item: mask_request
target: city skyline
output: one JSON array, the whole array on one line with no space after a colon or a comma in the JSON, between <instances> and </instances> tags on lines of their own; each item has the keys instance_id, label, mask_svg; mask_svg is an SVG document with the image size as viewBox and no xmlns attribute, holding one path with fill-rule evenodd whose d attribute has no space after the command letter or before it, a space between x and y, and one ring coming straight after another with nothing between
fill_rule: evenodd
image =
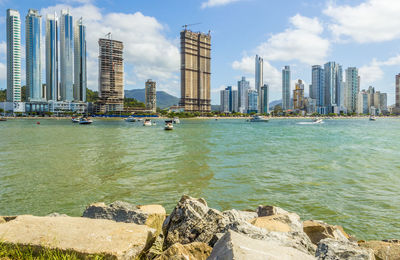
<instances>
[{"instance_id":1,"label":"city skyline","mask_svg":"<svg viewBox=\"0 0 400 260\"><path fill-rule=\"evenodd\" d=\"M97 90L97 40L110 31L120 40L127 44L126 70L130 72L125 75L126 89L141 88L144 81L149 78L156 80L160 89L179 97L179 33L184 23L203 22L190 28L194 31L205 31L212 30L213 40L213 51L211 88L212 104L219 104L219 90L229 85L235 85L244 75L254 89L254 55L259 54L264 60L264 83L270 85L270 100L278 100L282 96L280 71L286 65L291 66L291 89L297 79L302 79L307 87L311 82L310 66L335 61L343 66L343 78L345 67L358 67L361 78L361 89L366 89L370 85L388 94L388 105L394 104L395 88L395 75L399 73L398 42L399 35L394 31L390 31L394 25L386 25L379 18L376 25L380 30L360 26L359 31L341 31L336 28L349 28L340 16L338 10L348 13L357 11L366 16L378 6L385 11L396 10L400 5L394 1L354 1L350 6L346 0L334 3L310 1L305 2L299 1L294 2L284 11L280 3L268 4L258 0L246 1L237 1L224 5L204 5L205 0L183 7L176 1L171 1L167 4L157 1L142 3L129 4L122 10L118 1L112 4L101 1L80 3L59 1L54 4L46 1L40 1L33 6L29 1L5 2L0 4L4 8L16 8L24 18L29 8L38 9L43 21L47 14L53 14L57 10L59 18L61 9L69 9L75 20L82 16L87 23L88 51L88 64L87 87ZM222 22L217 17L228 11L233 14L241 12L249 19L244 23L230 19ZM270 18L260 23L256 15L250 15L250 10L254 11L256 6L256 13L261 12ZM138 43L145 31L150 35L143 42L148 48L143 47ZM5 46L5 26L1 29L0 45ZM176 17L175 13L190 11L193 17L182 16ZM21 75L25 74L25 54L23 51ZM5 74L0 79L0 87L5 89ZM25 49L25 37L22 33L21 50ZM4 52L0 58L0 64L6 65ZM44 67L42 62L42 81L44 81ZM282 40L293 41L282 45ZM22 85L26 84L25 77L22 77ZM368 29L371 34L377 37L367 36ZM246 30L246 26L253 26L251 30ZM23 22L21 32L26 30ZM159 8L151 7L156 2ZM252 57L248 66L247 57ZM304 93L308 96L308 86ZM124 35L129 31L132 36ZM239 33L243 39L237 39Z\"/></svg>"}]
</instances>

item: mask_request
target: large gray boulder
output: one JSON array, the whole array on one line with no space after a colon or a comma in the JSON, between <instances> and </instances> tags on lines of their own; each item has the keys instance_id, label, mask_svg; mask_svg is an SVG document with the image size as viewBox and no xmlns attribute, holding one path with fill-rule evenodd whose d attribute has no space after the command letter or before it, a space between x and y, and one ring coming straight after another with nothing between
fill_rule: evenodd
<instances>
[{"instance_id":1,"label":"large gray boulder","mask_svg":"<svg viewBox=\"0 0 400 260\"><path fill-rule=\"evenodd\" d=\"M0 238L1 242L18 247L22 250L26 247L36 249L65 251L69 251L77 254L80 258L85 259L90 257L103 256L108 259L135 259L145 252L151 245L155 238L156 230L144 225L139 225L131 223L118 223L113 221L101 219L92 219L77 217L39 217L27 215L23 215L17 217L13 220L0 224Z\"/></svg>"},{"instance_id":2,"label":"large gray boulder","mask_svg":"<svg viewBox=\"0 0 400 260\"><path fill-rule=\"evenodd\" d=\"M83 213L83 217L95 219L106 219L116 221L116 222L133 223L141 225L146 225L153 228L157 230L161 230L162 224L166 216L166 212L164 208L160 205L142 205L144 206L133 205L129 203L117 201L108 205L101 202L89 205Z\"/></svg>"},{"instance_id":3,"label":"large gray boulder","mask_svg":"<svg viewBox=\"0 0 400 260\"><path fill-rule=\"evenodd\" d=\"M260 205L259 207L258 205L257 211L258 217L263 217L275 215L282 214L286 214L290 213L281 208L274 206L264 205Z\"/></svg>"},{"instance_id":4,"label":"large gray boulder","mask_svg":"<svg viewBox=\"0 0 400 260\"><path fill-rule=\"evenodd\" d=\"M186 244L194 242L202 242L213 246L224 234L230 230L240 233L254 239L274 241L284 246L292 247L309 254L315 255L315 247L304 232L300 231L286 232L272 232L255 226L247 222L257 215L255 213L233 210L222 212L208 207L204 199L197 199L184 195L164 223L163 228L165 237L164 244L164 249L176 243Z\"/></svg>"},{"instance_id":5,"label":"large gray boulder","mask_svg":"<svg viewBox=\"0 0 400 260\"><path fill-rule=\"evenodd\" d=\"M314 257L291 247L285 247L274 241L257 240L238 233L231 230L229 230L215 245L208 260L249 260L247 259L256 260L310 260L315 259Z\"/></svg>"},{"instance_id":6,"label":"large gray boulder","mask_svg":"<svg viewBox=\"0 0 400 260\"><path fill-rule=\"evenodd\" d=\"M367 249L359 247L356 243L343 241L344 240L337 240L329 238L321 240L318 244L317 250L315 256L320 260L375 260L375 258L372 250Z\"/></svg>"}]
</instances>

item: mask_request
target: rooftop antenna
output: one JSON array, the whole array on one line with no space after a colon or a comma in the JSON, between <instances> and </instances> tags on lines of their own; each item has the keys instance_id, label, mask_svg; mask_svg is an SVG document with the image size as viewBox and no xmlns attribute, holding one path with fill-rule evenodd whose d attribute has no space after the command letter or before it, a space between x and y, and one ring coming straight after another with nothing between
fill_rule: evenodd
<instances>
[{"instance_id":1,"label":"rooftop antenna","mask_svg":"<svg viewBox=\"0 0 400 260\"><path fill-rule=\"evenodd\" d=\"M197 25L202 23L195 23L191 24L186 24L181 27L184 28L185 31L188 29L186 28L192 26Z\"/></svg>"}]
</instances>

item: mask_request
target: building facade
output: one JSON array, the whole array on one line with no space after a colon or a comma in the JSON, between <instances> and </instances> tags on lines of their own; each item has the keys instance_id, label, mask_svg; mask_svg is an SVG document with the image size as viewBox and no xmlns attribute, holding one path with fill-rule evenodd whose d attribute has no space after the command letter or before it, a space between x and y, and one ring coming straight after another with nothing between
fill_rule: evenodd
<instances>
[{"instance_id":1,"label":"building facade","mask_svg":"<svg viewBox=\"0 0 400 260\"><path fill-rule=\"evenodd\" d=\"M304 108L304 86L303 81L299 79L297 83L296 81L295 88L293 91L293 106L294 110L303 110Z\"/></svg>"},{"instance_id":2,"label":"building facade","mask_svg":"<svg viewBox=\"0 0 400 260\"><path fill-rule=\"evenodd\" d=\"M290 91L291 77L290 66L285 66L283 70L282 71L282 109L285 111L291 109L291 105Z\"/></svg>"},{"instance_id":3,"label":"building facade","mask_svg":"<svg viewBox=\"0 0 400 260\"><path fill-rule=\"evenodd\" d=\"M86 27L87 26L83 25L82 18L75 22L74 33L74 85L73 89L74 99L76 101L86 102L87 75L87 68L86 61L87 57L86 52L87 48L86 43Z\"/></svg>"},{"instance_id":4,"label":"building facade","mask_svg":"<svg viewBox=\"0 0 400 260\"><path fill-rule=\"evenodd\" d=\"M261 88L263 85L263 58L259 57L261 56L256 55L255 60L255 88L258 93L259 93L258 98L258 109L257 107L258 112L261 112L263 105L262 101Z\"/></svg>"},{"instance_id":5,"label":"building facade","mask_svg":"<svg viewBox=\"0 0 400 260\"><path fill-rule=\"evenodd\" d=\"M6 25L7 57L7 101L12 102L21 102L21 38L21 24L20 15L18 11L10 9L7 10Z\"/></svg>"},{"instance_id":6,"label":"building facade","mask_svg":"<svg viewBox=\"0 0 400 260\"><path fill-rule=\"evenodd\" d=\"M43 101L41 70L41 29L42 25L41 20L41 16L37 10L30 9L26 17L25 33L26 43L26 82L27 96L29 101Z\"/></svg>"},{"instance_id":7,"label":"building facade","mask_svg":"<svg viewBox=\"0 0 400 260\"><path fill-rule=\"evenodd\" d=\"M56 14L52 15L47 15L46 22L46 100L59 101L58 70L58 18Z\"/></svg>"},{"instance_id":8,"label":"building facade","mask_svg":"<svg viewBox=\"0 0 400 260\"><path fill-rule=\"evenodd\" d=\"M206 34L193 32L185 29L180 33L181 43L181 95L180 106L183 106L186 112L211 112L211 97L210 93L211 75L211 37L210 33Z\"/></svg>"},{"instance_id":9,"label":"building facade","mask_svg":"<svg viewBox=\"0 0 400 260\"><path fill-rule=\"evenodd\" d=\"M244 77L242 77L241 81L238 81L238 107L239 105L238 111L241 113L247 113L248 101L248 92L250 88L250 82L245 80L247 79Z\"/></svg>"},{"instance_id":10,"label":"building facade","mask_svg":"<svg viewBox=\"0 0 400 260\"><path fill-rule=\"evenodd\" d=\"M61 10L60 33L60 97L62 101L71 101L74 99L73 92L73 79L74 75L73 68L74 43L73 30L73 19L69 11L70 10Z\"/></svg>"},{"instance_id":11,"label":"building facade","mask_svg":"<svg viewBox=\"0 0 400 260\"><path fill-rule=\"evenodd\" d=\"M324 114L326 109L325 100L325 76L324 69L319 65L315 65L313 66L312 67L312 89L310 97L316 101L317 112L321 114Z\"/></svg>"},{"instance_id":12,"label":"building facade","mask_svg":"<svg viewBox=\"0 0 400 260\"><path fill-rule=\"evenodd\" d=\"M358 93L357 104L357 114L367 114L369 113L368 98L368 93L364 90Z\"/></svg>"},{"instance_id":13,"label":"building facade","mask_svg":"<svg viewBox=\"0 0 400 260\"><path fill-rule=\"evenodd\" d=\"M248 105L247 112L250 113L257 113L258 111L258 92L256 90L252 89L251 88L248 92Z\"/></svg>"},{"instance_id":14,"label":"building facade","mask_svg":"<svg viewBox=\"0 0 400 260\"><path fill-rule=\"evenodd\" d=\"M150 111L154 113L156 112L157 105L156 104L156 82L150 79L146 81L145 86L145 100L146 110Z\"/></svg>"},{"instance_id":15,"label":"building facade","mask_svg":"<svg viewBox=\"0 0 400 260\"><path fill-rule=\"evenodd\" d=\"M270 113L269 104L269 86L268 84L264 84L261 88L260 92L261 94L261 100L262 104L261 111L260 113L264 114L268 114Z\"/></svg>"},{"instance_id":16,"label":"building facade","mask_svg":"<svg viewBox=\"0 0 400 260\"><path fill-rule=\"evenodd\" d=\"M124 93L124 75L123 52L123 42L109 39L99 39L99 99L96 111L103 112L123 111Z\"/></svg>"},{"instance_id":17,"label":"building facade","mask_svg":"<svg viewBox=\"0 0 400 260\"><path fill-rule=\"evenodd\" d=\"M345 93L345 102L344 104L347 109L348 112L356 112L357 108L357 100L359 91L359 82L358 69L354 67L350 67L346 69L346 73Z\"/></svg>"},{"instance_id":18,"label":"building facade","mask_svg":"<svg viewBox=\"0 0 400 260\"><path fill-rule=\"evenodd\" d=\"M227 89L225 89L220 91L220 112L227 113L231 112L230 111L230 91Z\"/></svg>"},{"instance_id":19,"label":"building facade","mask_svg":"<svg viewBox=\"0 0 400 260\"><path fill-rule=\"evenodd\" d=\"M325 105L327 108L328 113L333 113L338 111L342 109L343 102L344 98L344 94L342 90L343 87L342 68L340 65L334 62L329 62L324 65L325 79L325 94L324 92L325 100Z\"/></svg>"},{"instance_id":20,"label":"building facade","mask_svg":"<svg viewBox=\"0 0 400 260\"><path fill-rule=\"evenodd\" d=\"M236 90L232 90L232 103L231 108L233 109L230 111L234 113L239 112L238 101L238 91Z\"/></svg>"}]
</instances>

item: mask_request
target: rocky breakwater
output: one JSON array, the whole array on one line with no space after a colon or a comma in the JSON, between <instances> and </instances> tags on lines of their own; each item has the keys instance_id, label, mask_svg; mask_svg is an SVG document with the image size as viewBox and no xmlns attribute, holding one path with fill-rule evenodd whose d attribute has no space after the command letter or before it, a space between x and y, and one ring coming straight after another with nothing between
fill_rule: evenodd
<instances>
[{"instance_id":1,"label":"rocky breakwater","mask_svg":"<svg viewBox=\"0 0 400 260\"><path fill-rule=\"evenodd\" d=\"M310 220L302 222L298 215L273 206L260 206L253 211L228 210L220 211L209 207L204 199L193 198L184 195L170 214L166 215L165 209L159 205L136 206L122 202L116 202L109 205L102 203L96 203L88 206L81 219L56 214L50 217L19 216L15 218L0 218L0 237L3 243L60 249L76 252L82 259L97 255L112 259L154 259L158 260L177 259L210 259L214 260L229 259L280 259L322 259L326 260L347 259L355 260L398 259L399 242L395 241L380 242L374 241L358 243L339 226L333 226L323 222Z\"/></svg>"}]
</instances>

